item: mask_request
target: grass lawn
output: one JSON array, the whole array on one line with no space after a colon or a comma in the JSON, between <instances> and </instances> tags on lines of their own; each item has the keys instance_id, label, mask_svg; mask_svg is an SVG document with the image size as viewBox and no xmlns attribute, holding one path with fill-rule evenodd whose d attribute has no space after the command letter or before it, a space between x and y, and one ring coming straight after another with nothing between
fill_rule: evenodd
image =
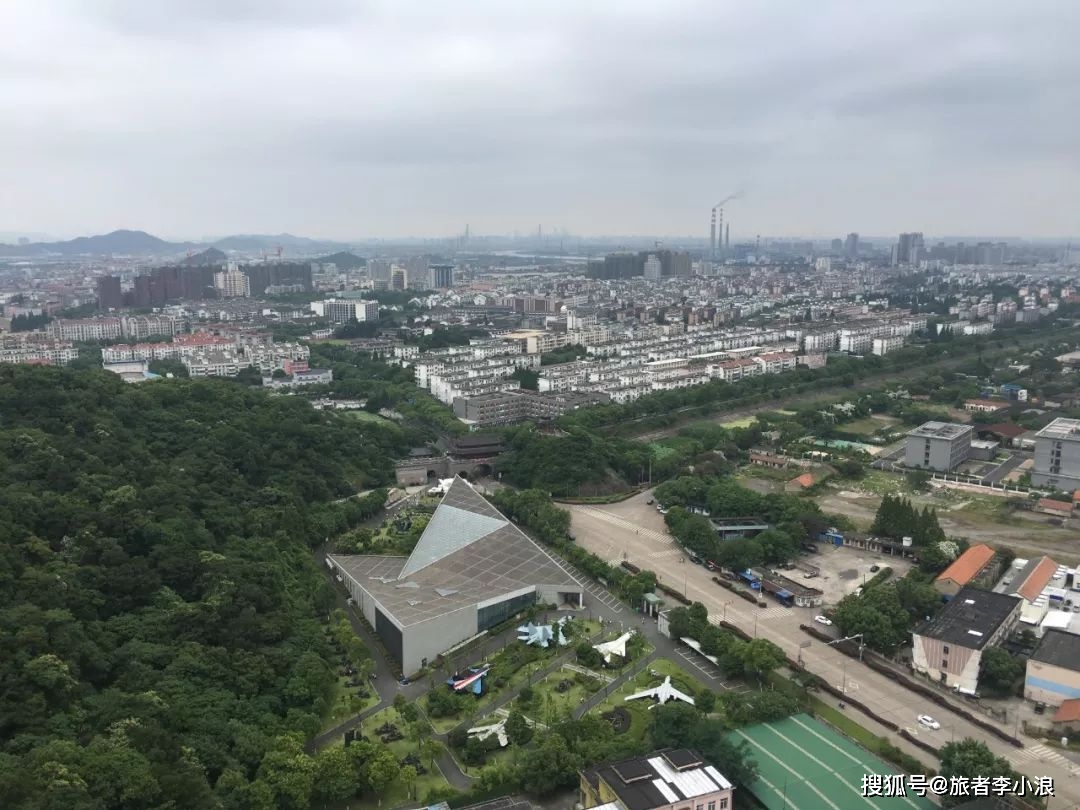
<instances>
[{"instance_id":1,"label":"grass lawn","mask_svg":"<svg viewBox=\"0 0 1080 810\"><path fill-rule=\"evenodd\" d=\"M390 421L379 415L360 409L343 411L344 414L350 417L361 421L378 422L388 422Z\"/></svg>"},{"instance_id":2,"label":"grass lawn","mask_svg":"<svg viewBox=\"0 0 1080 810\"><path fill-rule=\"evenodd\" d=\"M739 468L738 477L772 481L781 482L786 483L801 473L800 468L786 468L776 469L754 464L749 464Z\"/></svg>"},{"instance_id":3,"label":"grass lawn","mask_svg":"<svg viewBox=\"0 0 1080 810\"><path fill-rule=\"evenodd\" d=\"M448 783L438 768L437 763L433 766L425 759L421 764L429 770L426 774L418 776L414 788L414 796L421 798L409 800L407 787L398 779L391 783L382 797L381 807L397 807L407 805L412 800L413 806L432 789L449 787ZM399 741L383 744L374 730L386 722L397 725L404 734L404 726L398 719L394 709L388 708L363 721L363 733L368 739L389 749L399 761L408 755L416 753L416 743L407 738ZM354 801L349 804L365 808L377 806L378 802L368 799L361 802Z\"/></svg>"},{"instance_id":4,"label":"grass lawn","mask_svg":"<svg viewBox=\"0 0 1080 810\"><path fill-rule=\"evenodd\" d=\"M729 429L736 428L746 428L751 426L756 423L756 416L750 416L739 419L726 421L718 423L720 427Z\"/></svg>"},{"instance_id":5,"label":"grass lawn","mask_svg":"<svg viewBox=\"0 0 1080 810\"><path fill-rule=\"evenodd\" d=\"M521 712L534 721L548 725L568 716L588 697L598 691L604 685L602 681L565 669L561 669L532 685L534 696L528 707L516 706ZM570 687L564 692L558 692L558 686L562 681L570 682Z\"/></svg>"},{"instance_id":6,"label":"grass lawn","mask_svg":"<svg viewBox=\"0 0 1080 810\"><path fill-rule=\"evenodd\" d=\"M348 687L345 683L359 676L338 676L332 696L330 713L323 720L322 731L328 730L364 711L378 702L378 696L373 687ZM366 698L357 698L356 693L359 688L364 688L370 695Z\"/></svg>"},{"instance_id":7,"label":"grass lawn","mask_svg":"<svg viewBox=\"0 0 1080 810\"><path fill-rule=\"evenodd\" d=\"M860 434L866 436L872 435L881 429L893 427L901 421L893 418L882 418L866 417L841 424L840 429L846 432Z\"/></svg>"},{"instance_id":8,"label":"grass lawn","mask_svg":"<svg viewBox=\"0 0 1080 810\"><path fill-rule=\"evenodd\" d=\"M593 714L601 715L617 707L625 708L630 714L631 726L627 733L636 739L643 739L649 728L651 720L649 707L654 703L650 700L644 699L626 702L625 696L658 686L668 674L672 677L672 685L684 693L694 695L700 688L697 682L673 662L666 659L653 660L643 671L612 693L602 702L591 710ZM660 673L654 676L649 670Z\"/></svg>"}]
</instances>

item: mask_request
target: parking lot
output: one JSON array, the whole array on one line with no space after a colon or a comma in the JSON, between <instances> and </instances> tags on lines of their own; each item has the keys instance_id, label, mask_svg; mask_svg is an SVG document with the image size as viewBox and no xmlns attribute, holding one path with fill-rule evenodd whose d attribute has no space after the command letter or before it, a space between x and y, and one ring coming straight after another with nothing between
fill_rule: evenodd
<instances>
[{"instance_id":1,"label":"parking lot","mask_svg":"<svg viewBox=\"0 0 1080 810\"><path fill-rule=\"evenodd\" d=\"M912 567L911 560L850 547L836 547L817 542L818 553L806 554L800 559L820 568L819 577L805 578L797 571L784 572L801 583L824 592L825 605L834 605L847 595L852 593L876 574L870 570L874 566L892 568L894 579L904 576Z\"/></svg>"}]
</instances>

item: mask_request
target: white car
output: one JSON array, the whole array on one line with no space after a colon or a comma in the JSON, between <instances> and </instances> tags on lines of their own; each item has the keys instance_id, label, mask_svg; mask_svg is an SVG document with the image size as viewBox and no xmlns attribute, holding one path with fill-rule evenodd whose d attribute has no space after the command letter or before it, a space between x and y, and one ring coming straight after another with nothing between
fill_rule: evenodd
<instances>
[{"instance_id":1,"label":"white car","mask_svg":"<svg viewBox=\"0 0 1080 810\"><path fill-rule=\"evenodd\" d=\"M818 623L827 626L832 626L832 621L826 617L822 615L814 616L814 621Z\"/></svg>"},{"instance_id":2,"label":"white car","mask_svg":"<svg viewBox=\"0 0 1080 810\"><path fill-rule=\"evenodd\" d=\"M931 730L939 730L941 727L940 723L933 718L927 715L919 715L917 719L919 724Z\"/></svg>"}]
</instances>

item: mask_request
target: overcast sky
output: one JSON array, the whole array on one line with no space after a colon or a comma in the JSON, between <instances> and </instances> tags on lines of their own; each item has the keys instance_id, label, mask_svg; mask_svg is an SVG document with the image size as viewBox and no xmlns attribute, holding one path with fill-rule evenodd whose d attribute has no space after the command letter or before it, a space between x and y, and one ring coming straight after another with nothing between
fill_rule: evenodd
<instances>
[{"instance_id":1,"label":"overcast sky","mask_svg":"<svg viewBox=\"0 0 1080 810\"><path fill-rule=\"evenodd\" d=\"M921 230L931 234L1067 235L1080 234L1080 1L999 0L698 1L336 0L3 0L0 4L0 231L42 231L66 237L132 227L173 238L242 232L287 232L322 237L433 235L525 232L563 227L577 234L707 234L710 206L736 190L745 194L727 209L734 239L755 234L829 236Z\"/></svg>"}]
</instances>

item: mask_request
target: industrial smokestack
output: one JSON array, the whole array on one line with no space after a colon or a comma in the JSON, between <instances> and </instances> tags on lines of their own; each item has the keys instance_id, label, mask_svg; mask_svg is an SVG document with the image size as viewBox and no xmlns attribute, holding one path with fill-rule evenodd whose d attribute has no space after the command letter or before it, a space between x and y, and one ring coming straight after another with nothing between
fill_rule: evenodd
<instances>
[{"instance_id":1,"label":"industrial smokestack","mask_svg":"<svg viewBox=\"0 0 1080 810\"><path fill-rule=\"evenodd\" d=\"M718 222L719 232L720 254L722 258L724 252L723 239L724 228L723 219L723 209L721 206L718 210Z\"/></svg>"},{"instance_id":2,"label":"industrial smokestack","mask_svg":"<svg viewBox=\"0 0 1080 810\"><path fill-rule=\"evenodd\" d=\"M717 239L716 224L717 210L714 206L711 213L710 238L710 258L715 257L717 246Z\"/></svg>"},{"instance_id":3,"label":"industrial smokestack","mask_svg":"<svg viewBox=\"0 0 1080 810\"><path fill-rule=\"evenodd\" d=\"M725 227L725 235L724 240L725 250L730 249L730 222Z\"/></svg>"}]
</instances>

